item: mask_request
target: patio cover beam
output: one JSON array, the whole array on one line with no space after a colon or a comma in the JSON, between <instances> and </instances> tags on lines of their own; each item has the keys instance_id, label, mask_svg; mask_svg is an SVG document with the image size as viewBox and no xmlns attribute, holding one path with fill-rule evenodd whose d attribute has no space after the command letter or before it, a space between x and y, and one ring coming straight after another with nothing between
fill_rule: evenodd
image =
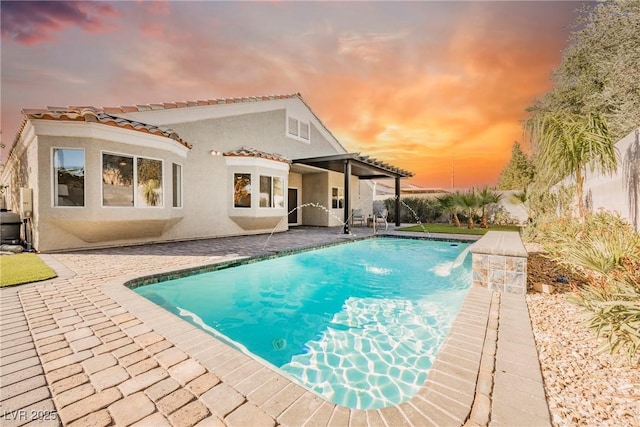
<instances>
[{"instance_id":1,"label":"patio cover beam","mask_svg":"<svg viewBox=\"0 0 640 427\"><path fill-rule=\"evenodd\" d=\"M301 164L311 166L344 174L344 233L349 234L349 221L351 216L350 207L350 179L353 174L361 180L366 179L374 179L393 178L395 181L395 195L396 205L395 210L396 226L400 226L400 179L413 176L413 173L376 160L366 156L362 156L358 153L347 153L335 155L314 157L310 158L295 159L291 162L294 164Z\"/></svg>"}]
</instances>

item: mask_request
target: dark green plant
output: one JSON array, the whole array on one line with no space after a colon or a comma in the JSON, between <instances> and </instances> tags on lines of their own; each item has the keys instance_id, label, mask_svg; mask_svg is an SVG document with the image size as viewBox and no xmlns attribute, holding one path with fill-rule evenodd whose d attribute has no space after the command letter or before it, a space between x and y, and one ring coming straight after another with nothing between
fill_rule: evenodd
<instances>
[{"instance_id":1,"label":"dark green plant","mask_svg":"<svg viewBox=\"0 0 640 427\"><path fill-rule=\"evenodd\" d=\"M481 190L476 193L477 203L481 210L481 228L488 228L487 211L487 206L498 203L502 197L502 195L492 190L485 186Z\"/></svg>"},{"instance_id":2,"label":"dark green plant","mask_svg":"<svg viewBox=\"0 0 640 427\"><path fill-rule=\"evenodd\" d=\"M443 212L437 200L431 198L413 197L401 198L401 207L400 218L402 223L426 223L433 222L441 216ZM384 206L389 212L387 219L391 222L395 222L395 206L396 202L394 198L389 198L384 201Z\"/></svg>"},{"instance_id":3,"label":"dark green plant","mask_svg":"<svg viewBox=\"0 0 640 427\"><path fill-rule=\"evenodd\" d=\"M477 196L475 192L472 191L464 193L459 193L455 199L458 206L465 214L467 218L467 228L470 229L474 228L474 217L479 207L479 201Z\"/></svg>"},{"instance_id":4,"label":"dark green plant","mask_svg":"<svg viewBox=\"0 0 640 427\"><path fill-rule=\"evenodd\" d=\"M437 197L437 201L441 208L443 213L448 214L449 218L453 218L454 223L457 228L461 227L460 221L458 217L458 211L459 209L455 194L448 194L441 196Z\"/></svg>"}]
</instances>

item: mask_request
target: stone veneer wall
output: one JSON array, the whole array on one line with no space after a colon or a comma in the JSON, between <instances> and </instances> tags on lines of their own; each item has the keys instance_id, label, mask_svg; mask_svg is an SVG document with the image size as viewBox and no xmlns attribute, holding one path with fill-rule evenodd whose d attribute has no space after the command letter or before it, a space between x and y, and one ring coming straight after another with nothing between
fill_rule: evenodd
<instances>
[{"instance_id":1,"label":"stone veneer wall","mask_svg":"<svg viewBox=\"0 0 640 427\"><path fill-rule=\"evenodd\" d=\"M494 291L526 295L527 261L528 254L517 232L508 232L490 231L473 245L470 250L472 254L473 285L485 287Z\"/></svg>"}]
</instances>

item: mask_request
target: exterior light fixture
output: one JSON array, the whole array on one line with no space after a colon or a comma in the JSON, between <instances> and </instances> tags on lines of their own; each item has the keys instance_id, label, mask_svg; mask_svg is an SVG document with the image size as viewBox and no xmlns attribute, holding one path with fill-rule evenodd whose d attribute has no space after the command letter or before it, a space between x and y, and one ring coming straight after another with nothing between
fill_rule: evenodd
<instances>
[{"instance_id":1,"label":"exterior light fixture","mask_svg":"<svg viewBox=\"0 0 640 427\"><path fill-rule=\"evenodd\" d=\"M223 153L219 151L213 150L211 150L210 153L211 156L221 156Z\"/></svg>"}]
</instances>

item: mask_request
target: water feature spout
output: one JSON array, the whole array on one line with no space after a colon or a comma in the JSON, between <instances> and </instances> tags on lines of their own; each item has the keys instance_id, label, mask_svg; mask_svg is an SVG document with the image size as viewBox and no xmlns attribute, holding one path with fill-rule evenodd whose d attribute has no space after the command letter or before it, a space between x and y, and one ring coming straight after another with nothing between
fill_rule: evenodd
<instances>
[{"instance_id":1,"label":"water feature spout","mask_svg":"<svg viewBox=\"0 0 640 427\"><path fill-rule=\"evenodd\" d=\"M467 247L456 257L456 258L452 264L450 270L452 270L461 266L466 258L466 257L470 251L471 247L471 245Z\"/></svg>"},{"instance_id":2,"label":"water feature spout","mask_svg":"<svg viewBox=\"0 0 640 427\"><path fill-rule=\"evenodd\" d=\"M399 200L401 204L407 208L413 215L416 222L422 229L423 232L427 234L428 237L432 237L431 236L429 232L422 223L417 213L399 197L396 199Z\"/></svg>"},{"instance_id":3,"label":"water feature spout","mask_svg":"<svg viewBox=\"0 0 640 427\"><path fill-rule=\"evenodd\" d=\"M318 203L311 202L303 204L292 209L280 219L269 235L262 249L264 252L272 236L285 218L288 218L289 215L299 209L307 207L311 207L321 209L334 218L341 224L341 228L340 233L342 233L345 228L345 223L334 213L323 205ZM346 234L353 235L349 230ZM352 216L350 215L347 221L348 222ZM348 228L345 229L348 230Z\"/></svg>"}]
</instances>

